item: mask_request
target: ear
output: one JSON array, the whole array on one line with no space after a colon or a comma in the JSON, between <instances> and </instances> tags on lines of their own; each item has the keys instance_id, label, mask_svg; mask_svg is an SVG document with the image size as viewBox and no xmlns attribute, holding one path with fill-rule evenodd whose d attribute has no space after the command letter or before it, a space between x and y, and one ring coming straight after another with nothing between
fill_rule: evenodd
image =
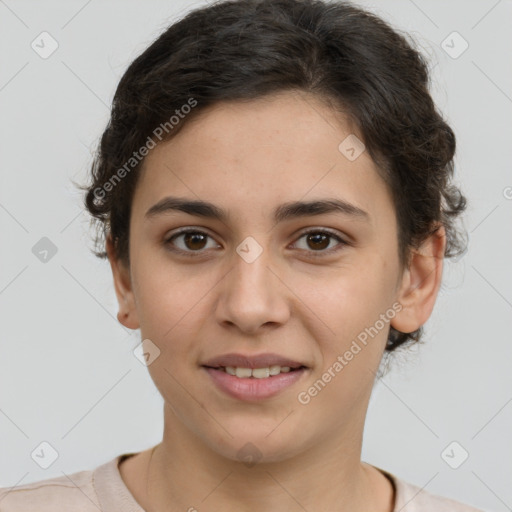
<instances>
[{"instance_id":1,"label":"ear","mask_svg":"<svg viewBox=\"0 0 512 512\"><path fill-rule=\"evenodd\" d=\"M139 323L134 295L131 281L130 268L115 257L114 246L111 236L108 236L106 242L106 250L112 270L116 296L119 304L119 310L117 316L119 322L123 325L134 330L139 328Z\"/></svg>"},{"instance_id":2,"label":"ear","mask_svg":"<svg viewBox=\"0 0 512 512\"><path fill-rule=\"evenodd\" d=\"M446 234L444 226L440 223L436 232L429 237L419 248L413 250L408 268L404 270L402 281L397 299L404 308L391 320L391 325L400 332L407 333L413 332L426 323L431 314L441 285L444 256L446 244Z\"/></svg>"}]
</instances>

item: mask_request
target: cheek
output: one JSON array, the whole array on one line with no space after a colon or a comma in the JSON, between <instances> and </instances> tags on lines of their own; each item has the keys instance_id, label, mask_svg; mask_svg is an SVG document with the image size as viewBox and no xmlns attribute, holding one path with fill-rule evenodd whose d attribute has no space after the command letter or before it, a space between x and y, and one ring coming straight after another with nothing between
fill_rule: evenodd
<instances>
[{"instance_id":1,"label":"cheek","mask_svg":"<svg viewBox=\"0 0 512 512\"><path fill-rule=\"evenodd\" d=\"M391 306L392 276L385 269L385 264L381 258L374 257L363 265L344 268L321 289L309 290L303 289L303 293L308 297L308 305L317 315L322 322L328 326L329 335L325 338L323 350L331 360L348 350L354 340L359 340L368 358L375 358L369 352L378 353L386 339L389 328L389 321L379 321L381 314L385 314ZM365 347L364 341L368 342Z\"/></svg>"},{"instance_id":2,"label":"cheek","mask_svg":"<svg viewBox=\"0 0 512 512\"><path fill-rule=\"evenodd\" d=\"M184 338L201 316L208 314L204 309L207 302L205 295L216 284L213 276L209 278L204 273L200 275L191 268L186 269L182 267L168 265L164 268L154 267L148 270L134 271L137 284L136 290L138 314L142 336L154 340L163 349L167 349L168 345L176 343L178 347L184 345L178 341Z\"/></svg>"},{"instance_id":3,"label":"cheek","mask_svg":"<svg viewBox=\"0 0 512 512\"><path fill-rule=\"evenodd\" d=\"M322 389L315 400L319 413L331 416L333 424L338 427L350 416L349 412L366 406L382 356L388 336L391 314L387 321L382 319L381 315L392 310L389 301L389 292L386 282L369 271L363 272L353 272L343 278L331 283L329 290L322 295L317 294L315 300L321 312L320 317L336 335L316 338L321 355L320 364L313 380L313 394ZM323 324L317 321L317 325Z\"/></svg>"}]
</instances>

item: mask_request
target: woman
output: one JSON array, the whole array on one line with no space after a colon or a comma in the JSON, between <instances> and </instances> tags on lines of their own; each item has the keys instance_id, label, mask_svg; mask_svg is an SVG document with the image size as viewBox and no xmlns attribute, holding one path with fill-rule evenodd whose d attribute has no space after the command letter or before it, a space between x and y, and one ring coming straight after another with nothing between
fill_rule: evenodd
<instances>
[{"instance_id":1,"label":"woman","mask_svg":"<svg viewBox=\"0 0 512 512\"><path fill-rule=\"evenodd\" d=\"M99 226L97 256L109 258L119 305L118 319L125 327L141 330L143 360L164 400L164 433L162 442L144 452L123 454L93 470L0 491L0 510L141 511L285 510L373 512L477 511L468 505L432 495L386 471L361 461L362 436L371 391L383 356L420 339L440 287L444 259L464 251L453 222L465 210L465 198L452 183L455 135L439 114L429 93L426 63L414 48L381 19L348 3L296 0L235 0L195 10L169 28L132 63L120 81L86 190L85 205Z\"/></svg>"}]
</instances>

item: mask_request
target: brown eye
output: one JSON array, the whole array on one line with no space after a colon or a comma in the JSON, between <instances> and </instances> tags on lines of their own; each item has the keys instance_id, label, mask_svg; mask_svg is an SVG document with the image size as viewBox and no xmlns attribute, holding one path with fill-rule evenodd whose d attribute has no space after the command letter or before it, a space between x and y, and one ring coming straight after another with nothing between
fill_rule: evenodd
<instances>
[{"instance_id":1,"label":"brown eye","mask_svg":"<svg viewBox=\"0 0 512 512\"><path fill-rule=\"evenodd\" d=\"M211 236L201 231L189 229L187 230L183 230L168 238L164 243L164 245L171 246L171 249L188 255L195 256L195 253L202 254L207 248L207 242L209 238L213 240ZM181 240L181 243L175 243L176 240Z\"/></svg>"},{"instance_id":2,"label":"brown eye","mask_svg":"<svg viewBox=\"0 0 512 512\"><path fill-rule=\"evenodd\" d=\"M329 244L329 238L332 238L328 235L316 233L306 235L307 242L311 244L311 248L318 250L325 249Z\"/></svg>"},{"instance_id":3,"label":"brown eye","mask_svg":"<svg viewBox=\"0 0 512 512\"><path fill-rule=\"evenodd\" d=\"M204 232L192 229L184 229L165 240L164 245L169 246L170 250L189 256L199 256L206 252L208 239L214 240L211 236ZM343 240L340 236L329 231L316 229L305 232L298 239L305 239L306 243L305 247L299 248L307 252L311 257L319 257L328 255L339 250L344 246L349 244ZM339 242L334 247L328 248L333 240ZM179 239L182 243L176 243Z\"/></svg>"},{"instance_id":4,"label":"brown eye","mask_svg":"<svg viewBox=\"0 0 512 512\"><path fill-rule=\"evenodd\" d=\"M186 247L195 250L203 249L204 247L207 236L201 233L185 233L183 240Z\"/></svg>"},{"instance_id":5,"label":"brown eye","mask_svg":"<svg viewBox=\"0 0 512 512\"><path fill-rule=\"evenodd\" d=\"M299 239L305 239L306 243L306 247L299 247L299 248L308 252L314 257L328 255L341 249L344 246L349 244L339 236L329 231L315 229L317 230L311 230L303 233ZM327 249L333 239L340 243L335 246Z\"/></svg>"}]
</instances>

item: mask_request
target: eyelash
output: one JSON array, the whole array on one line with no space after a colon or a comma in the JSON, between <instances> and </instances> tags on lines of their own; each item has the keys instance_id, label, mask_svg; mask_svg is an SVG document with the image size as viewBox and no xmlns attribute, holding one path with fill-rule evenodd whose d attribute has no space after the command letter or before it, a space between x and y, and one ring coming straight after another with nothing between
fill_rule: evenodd
<instances>
[{"instance_id":1,"label":"eyelash","mask_svg":"<svg viewBox=\"0 0 512 512\"><path fill-rule=\"evenodd\" d=\"M309 234L325 234L341 243L332 249L313 251L315 250L305 250L311 254L311 257L315 258L322 257L329 255L340 250L345 246L351 245L338 235L331 231L326 229L313 228L301 233L297 240ZM175 233L164 241L164 246L171 246L174 239L181 235L190 233L207 235L205 236L212 238L208 233L195 229L189 228L185 228ZM186 251L179 249L173 248L168 249L174 252L181 254L187 257L200 257L206 250L192 251Z\"/></svg>"}]
</instances>

